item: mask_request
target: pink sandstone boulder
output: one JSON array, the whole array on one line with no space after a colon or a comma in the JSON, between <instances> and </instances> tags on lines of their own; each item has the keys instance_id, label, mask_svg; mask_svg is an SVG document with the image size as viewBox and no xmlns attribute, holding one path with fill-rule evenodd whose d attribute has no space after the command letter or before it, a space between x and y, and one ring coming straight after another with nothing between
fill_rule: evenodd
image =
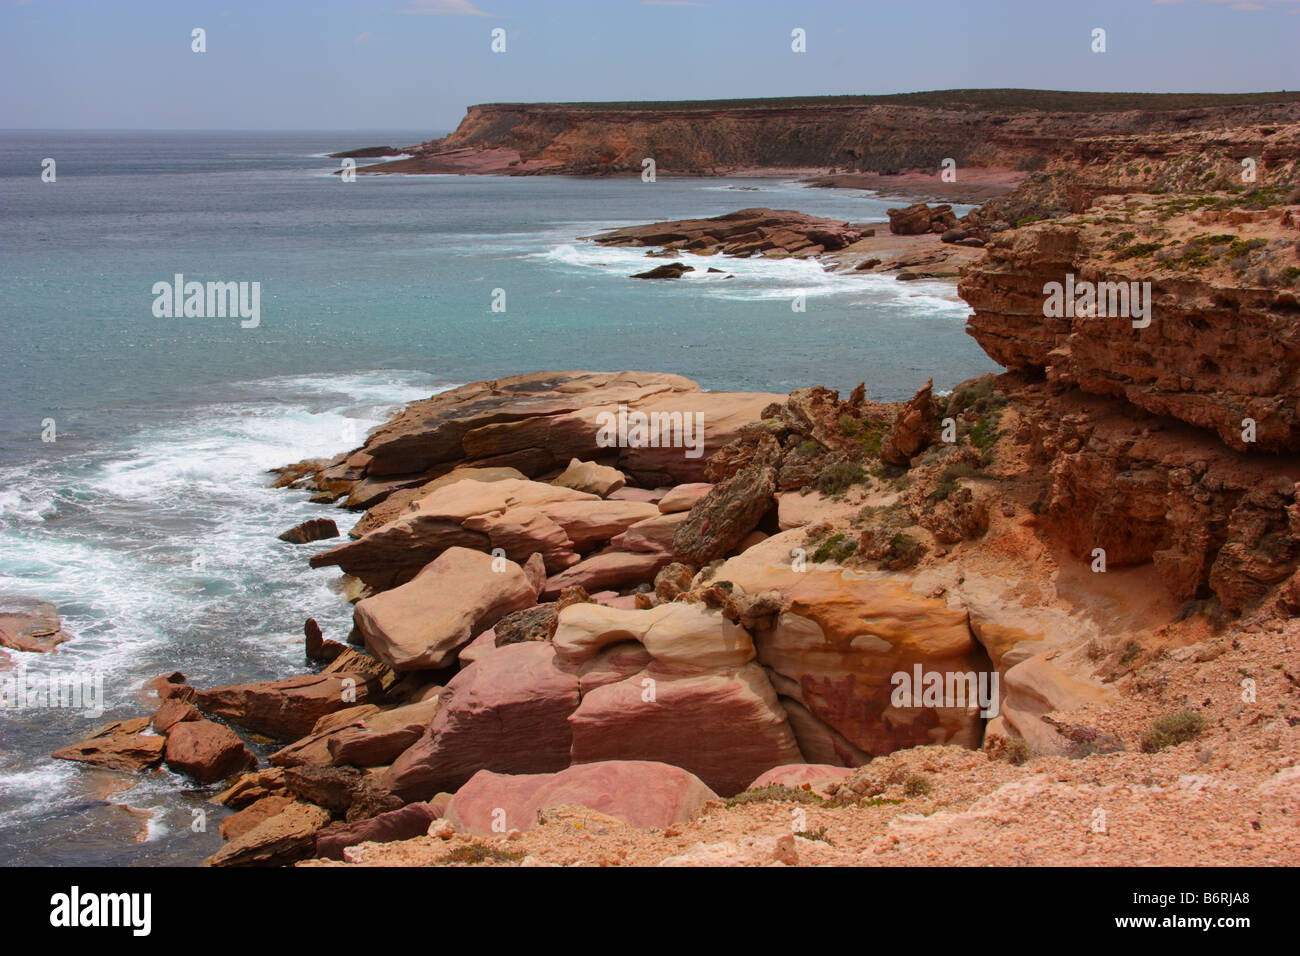
<instances>
[{"instance_id":1,"label":"pink sandstone boulder","mask_svg":"<svg viewBox=\"0 0 1300 956\"><path fill-rule=\"evenodd\" d=\"M667 514L659 514L633 524L610 541L611 547L627 551L654 553L669 553L672 549L674 535L678 527L688 516L687 511Z\"/></svg>"},{"instance_id":2,"label":"pink sandstone boulder","mask_svg":"<svg viewBox=\"0 0 1300 956\"><path fill-rule=\"evenodd\" d=\"M691 771L717 792L727 797L741 791L759 774L775 766L804 761L785 714L762 668L752 663L732 673L679 676L649 670L584 694L580 705L570 718L573 764L625 759L661 761Z\"/></svg>"},{"instance_id":3,"label":"pink sandstone boulder","mask_svg":"<svg viewBox=\"0 0 1300 956\"><path fill-rule=\"evenodd\" d=\"M652 582L659 569L672 561L671 554L651 552L624 552L612 548L596 553L564 571L549 578L541 596L544 600L552 600L568 587L580 586L589 593L610 589L630 588L640 584Z\"/></svg>"},{"instance_id":4,"label":"pink sandstone boulder","mask_svg":"<svg viewBox=\"0 0 1300 956\"><path fill-rule=\"evenodd\" d=\"M579 677L575 669L561 669L556 660L554 648L547 642L525 642L500 647L456 675L443 690L439 712L423 737L396 759L384 778L389 789L408 800L428 799L441 791L453 791L481 769L510 773L536 773L556 771L568 766L571 737L566 721L579 702Z\"/></svg>"},{"instance_id":5,"label":"pink sandstone boulder","mask_svg":"<svg viewBox=\"0 0 1300 956\"><path fill-rule=\"evenodd\" d=\"M712 489L712 484L705 482L697 482L677 485L660 498L658 504L660 512L665 514L672 513L688 512L698 500L702 499Z\"/></svg>"},{"instance_id":6,"label":"pink sandstone boulder","mask_svg":"<svg viewBox=\"0 0 1300 956\"><path fill-rule=\"evenodd\" d=\"M451 548L432 562L408 583L357 603L354 613L355 622L370 652L397 671L442 668L453 662L459 650L506 614L536 604L537 595L527 574L515 562L463 548Z\"/></svg>"},{"instance_id":7,"label":"pink sandstone boulder","mask_svg":"<svg viewBox=\"0 0 1300 956\"><path fill-rule=\"evenodd\" d=\"M585 462L575 458L570 460L568 467L558 476L552 480L551 484L597 495L604 499L625 486L627 477L614 468L589 461Z\"/></svg>"},{"instance_id":8,"label":"pink sandstone boulder","mask_svg":"<svg viewBox=\"0 0 1300 956\"><path fill-rule=\"evenodd\" d=\"M656 762L636 760L613 760L576 765L553 774L511 775L480 771L456 792L447 811L447 819L462 831L485 837L498 836L509 829L530 830L536 825L539 810L568 805L590 808L641 829L660 828L688 821L703 804L718 797L698 777L680 768Z\"/></svg>"}]
</instances>

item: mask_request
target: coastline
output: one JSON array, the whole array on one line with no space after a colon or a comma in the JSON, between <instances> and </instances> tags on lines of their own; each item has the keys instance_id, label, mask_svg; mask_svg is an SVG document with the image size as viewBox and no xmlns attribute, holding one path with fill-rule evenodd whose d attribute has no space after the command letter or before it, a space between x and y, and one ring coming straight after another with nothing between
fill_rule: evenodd
<instances>
[{"instance_id":1,"label":"coastline","mask_svg":"<svg viewBox=\"0 0 1300 956\"><path fill-rule=\"evenodd\" d=\"M279 469L277 483L365 515L344 541L310 557L312 567L338 567L355 622L349 635L304 625L310 673L200 690L178 675L153 681L158 710L68 748L70 760L164 763L207 784L239 776L216 800L230 809L212 865L285 864L313 859L352 863L836 863L995 862L986 811L1031 802L1036 811L1013 831L1018 853L1041 862L1145 863L1152 832L1175 860L1202 863L1206 838L1228 844L1237 862L1280 865L1295 859L1294 843L1237 838L1248 821L1281 828L1300 739L1288 720L1237 706L1241 667L1253 667L1268 694L1283 695L1297 670L1300 547L1290 530L1300 466L1287 382L1250 377L1250 355L1267 354L1295 303L1294 244L1300 128L1141 137L1111 149L1109 166L1052 166L1046 192L1005 193L962 219L922 203L889 212L892 232L830 244L820 223L780 241L788 222L759 235L757 253L809 255L853 271L874 258L953 278L973 313L967 331L1007 372L964 382L942 400L925 383L908 402L875 402L811 385L785 394L708 391L673 373L545 372L472 383L412 404L344 453ZM1064 247L1069 270L1157 286L1153 327L1061 314L1046 340L1039 289L1058 272ZM995 675L1004 691L997 710L894 701L890 676L915 669ZM1140 839L1062 837L1052 814L1084 814L1102 800L1145 828ZM613 406L676 425L678 442L602 442L599 416ZM1236 155L1266 137L1279 162L1255 190L1235 189ZM1191 323L1211 294L1238 316L1248 347L1226 350L1214 327ZM1209 812L1180 781L1192 774L1247 797ZM588 809L544 814L523 778ZM281 747L262 768L242 736L274 738ZM1180 163L1203 155L1221 178L1207 183ZM813 825L787 836L788 811L803 806ZM1063 213L1051 204L1075 186L1087 202ZM577 849L567 834L578 823L603 838ZM1120 780L1143 774L1155 784L1115 796ZM673 794L670 814L639 799L646 792ZM728 729L723 748L700 746L721 721ZM1156 152L1167 158L1152 172L1129 159ZM1130 336L1147 348L1147 364L1128 361ZM1243 413L1260 427L1247 443L1238 420ZM1181 177L1181 194L1161 186L1168 170ZM506 807L506 831L490 818Z\"/></svg>"}]
</instances>

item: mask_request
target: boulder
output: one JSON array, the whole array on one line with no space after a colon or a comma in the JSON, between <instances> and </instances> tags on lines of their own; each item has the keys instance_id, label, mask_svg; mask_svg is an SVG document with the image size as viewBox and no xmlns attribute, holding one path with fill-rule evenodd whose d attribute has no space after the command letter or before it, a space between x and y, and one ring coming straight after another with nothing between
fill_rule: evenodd
<instances>
[{"instance_id":1,"label":"boulder","mask_svg":"<svg viewBox=\"0 0 1300 956\"><path fill-rule=\"evenodd\" d=\"M755 622L752 633L759 661L786 680L778 689L862 752L877 755L934 742L978 747L982 724L977 705L942 707L895 707L891 701L896 673L912 675L918 665L924 672L990 674L993 666L969 629L965 608L914 591L906 574L861 573L813 564L800 572L792 569L789 552L803 541L799 530L778 534L722 564L713 578L728 581L742 594L776 593L778 611Z\"/></svg>"},{"instance_id":2,"label":"boulder","mask_svg":"<svg viewBox=\"0 0 1300 956\"><path fill-rule=\"evenodd\" d=\"M675 486L660 498L658 502L659 511L665 514L689 511L693 506L711 490L713 484L706 482L695 482Z\"/></svg>"},{"instance_id":3,"label":"boulder","mask_svg":"<svg viewBox=\"0 0 1300 956\"><path fill-rule=\"evenodd\" d=\"M684 273L694 271L694 267L679 263L668 263L654 268L645 272L634 274L630 277L638 279L680 279Z\"/></svg>"},{"instance_id":4,"label":"boulder","mask_svg":"<svg viewBox=\"0 0 1300 956\"><path fill-rule=\"evenodd\" d=\"M566 588L579 587L591 592L607 589L621 589L651 582L658 570L672 560L671 554L651 552L625 552L611 548L597 553L562 572L549 578L541 596L547 600L555 598Z\"/></svg>"},{"instance_id":5,"label":"boulder","mask_svg":"<svg viewBox=\"0 0 1300 956\"><path fill-rule=\"evenodd\" d=\"M492 482L465 480L444 486L416 502L409 511L358 539L311 557L312 567L337 566L375 588L390 588L409 581L422 569L450 548L466 548L489 552L500 547L511 560L525 562L533 553L540 553L552 573L578 560L565 530L538 510L542 505L578 501L600 502L597 496L544 483L508 478Z\"/></svg>"},{"instance_id":6,"label":"boulder","mask_svg":"<svg viewBox=\"0 0 1300 956\"><path fill-rule=\"evenodd\" d=\"M182 722L198 721L202 719L202 715L194 705L188 702L177 699L169 699L164 701L155 713L152 719L154 730L158 733L165 735L175 725Z\"/></svg>"},{"instance_id":7,"label":"boulder","mask_svg":"<svg viewBox=\"0 0 1300 956\"><path fill-rule=\"evenodd\" d=\"M577 664L593 659L606 647L622 641L634 640L641 644L655 662L669 667L683 669L736 669L753 660L755 652L750 636L745 629L726 619L718 610L694 603L668 603L644 610L622 610L595 604L576 604L565 608L559 615L553 642L558 659Z\"/></svg>"},{"instance_id":8,"label":"boulder","mask_svg":"<svg viewBox=\"0 0 1300 956\"><path fill-rule=\"evenodd\" d=\"M53 604L14 593L2 592L0 596L0 647L17 651L45 653L52 651L60 644L70 639L70 635L63 631L57 610Z\"/></svg>"},{"instance_id":9,"label":"boulder","mask_svg":"<svg viewBox=\"0 0 1300 956\"><path fill-rule=\"evenodd\" d=\"M327 741L327 746L335 764L344 764L359 767L373 767L391 764L398 756L421 738L435 716L440 705L440 696L390 709L368 718L357 725L350 725L333 733Z\"/></svg>"},{"instance_id":10,"label":"boulder","mask_svg":"<svg viewBox=\"0 0 1300 956\"><path fill-rule=\"evenodd\" d=\"M584 693L581 703L568 720L572 733L572 760L575 764L624 759L651 760L666 763L691 771L718 793L728 797L743 790L760 773L775 766L804 761L785 714L762 668L752 663L732 673L681 676L649 670Z\"/></svg>"},{"instance_id":11,"label":"boulder","mask_svg":"<svg viewBox=\"0 0 1300 956\"><path fill-rule=\"evenodd\" d=\"M229 728L209 720L184 721L172 727L167 736L164 754L165 762L171 770L189 775L201 783L211 783L256 766L257 759L245 746L240 738Z\"/></svg>"},{"instance_id":12,"label":"boulder","mask_svg":"<svg viewBox=\"0 0 1300 956\"><path fill-rule=\"evenodd\" d=\"M314 541L338 537L339 533L336 523L332 519L316 518L303 522L284 532L278 536L279 540L297 544L309 543Z\"/></svg>"},{"instance_id":13,"label":"boulder","mask_svg":"<svg viewBox=\"0 0 1300 956\"><path fill-rule=\"evenodd\" d=\"M563 528L576 552L585 553L619 535L634 525L659 515L658 508L653 504L643 502L594 500L562 502L539 505L537 510Z\"/></svg>"},{"instance_id":14,"label":"boulder","mask_svg":"<svg viewBox=\"0 0 1300 956\"><path fill-rule=\"evenodd\" d=\"M718 797L698 777L676 766L641 760L613 760L571 766L565 770L548 774L514 775L480 771L456 792L447 810L447 818L459 831L485 837L499 836L501 831L492 827L504 811L504 826L526 832L536 826L539 812L556 806L579 806L589 808L639 828L661 828L688 821L701 806Z\"/></svg>"},{"instance_id":15,"label":"boulder","mask_svg":"<svg viewBox=\"0 0 1300 956\"><path fill-rule=\"evenodd\" d=\"M650 553L670 553L677 528L689 517L685 511L676 513L658 514L632 525L625 531L610 540L611 547L623 550Z\"/></svg>"},{"instance_id":16,"label":"boulder","mask_svg":"<svg viewBox=\"0 0 1300 956\"><path fill-rule=\"evenodd\" d=\"M349 532L350 538L357 539L412 510L416 503L440 488L464 480L491 482L509 479L527 480L527 476L516 468L508 467L490 467L486 468L460 467L433 480L412 488L402 489L394 492L370 508L363 517Z\"/></svg>"},{"instance_id":17,"label":"boulder","mask_svg":"<svg viewBox=\"0 0 1300 956\"><path fill-rule=\"evenodd\" d=\"M200 710L255 732L283 740L293 740L307 735L322 716L366 702L381 690L381 682L376 678L361 674L339 673L292 676L283 680L223 686L199 692L195 701Z\"/></svg>"},{"instance_id":18,"label":"boulder","mask_svg":"<svg viewBox=\"0 0 1300 956\"><path fill-rule=\"evenodd\" d=\"M401 841L424 835L432 822L442 818L446 807L446 801L416 802L371 818L349 824L332 824L316 832L314 856L318 858L340 860L344 859L343 850L348 847L367 842L382 843Z\"/></svg>"},{"instance_id":19,"label":"boulder","mask_svg":"<svg viewBox=\"0 0 1300 956\"><path fill-rule=\"evenodd\" d=\"M883 460L894 464L905 465L916 455L930 445L936 425L936 409L932 394L932 378L899 411L890 429L881 442L880 455Z\"/></svg>"},{"instance_id":20,"label":"boulder","mask_svg":"<svg viewBox=\"0 0 1300 956\"><path fill-rule=\"evenodd\" d=\"M147 716L124 721L113 721L101 727L80 743L55 751L51 757L81 762L108 769L137 772L162 761L166 738L146 733L151 721Z\"/></svg>"},{"instance_id":21,"label":"boulder","mask_svg":"<svg viewBox=\"0 0 1300 956\"><path fill-rule=\"evenodd\" d=\"M295 801L285 794L268 795L254 801L220 822L219 831L222 839L228 841L238 839L262 823L278 814L292 805Z\"/></svg>"},{"instance_id":22,"label":"boulder","mask_svg":"<svg viewBox=\"0 0 1300 956\"><path fill-rule=\"evenodd\" d=\"M315 833L329 822L330 814L320 807L301 802L294 802L278 813L263 821L230 842L204 861L205 866L219 867L232 866L275 866L291 863L308 855L314 847Z\"/></svg>"},{"instance_id":23,"label":"boulder","mask_svg":"<svg viewBox=\"0 0 1300 956\"><path fill-rule=\"evenodd\" d=\"M753 530L772 505L775 488L775 470L769 466L740 471L716 485L692 508L686 521L679 525L674 538L673 561L703 566L730 553Z\"/></svg>"},{"instance_id":24,"label":"boulder","mask_svg":"<svg viewBox=\"0 0 1300 956\"><path fill-rule=\"evenodd\" d=\"M579 673L560 667L551 643L527 642L499 648L458 673L445 688L440 709L423 737L396 759L383 780L390 790L409 800L427 799L442 791L454 791L478 771L486 769L509 773L536 773L560 770L568 765L571 739L566 719L579 702Z\"/></svg>"},{"instance_id":25,"label":"boulder","mask_svg":"<svg viewBox=\"0 0 1300 956\"><path fill-rule=\"evenodd\" d=\"M536 604L537 595L527 574L512 561L463 548L451 548L427 566L408 583L357 603L354 613L355 623L371 653L398 671L444 668L454 661L459 650L508 613Z\"/></svg>"},{"instance_id":26,"label":"boulder","mask_svg":"<svg viewBox=\"0 0 1300 956\"><path fill-rule=\"evenodd\" d=\"M558 476L551 480L553 484L606 498L612 493L624 487L627 477L614 468L593 462L583 462L576 458L570 460L568 467Z\"/></svg>"}]
</instances>

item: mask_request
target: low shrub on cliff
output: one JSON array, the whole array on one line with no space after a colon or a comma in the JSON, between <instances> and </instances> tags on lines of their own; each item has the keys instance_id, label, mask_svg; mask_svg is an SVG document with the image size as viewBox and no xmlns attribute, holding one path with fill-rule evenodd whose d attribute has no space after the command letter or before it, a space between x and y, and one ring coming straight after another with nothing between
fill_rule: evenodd
<instances>
[{"instance_id":1,"label":"low shrub on cliff","mask_svg":"<svg viewBox=\"0 0 1300 956\"><path fill-rule=\"evenodd\" d=\"M856 539L842 533L838 533L833 535L818 547L813 556L814 563L829 561L841 563L849 558L856 552L858 544Z\"/></svg>"},{"instance_id":2,"label":"low shrub on cliff","mask_svg":"<svg viewBox=\"0 0 1300 956\"><path fill-rule=\"evenodd\" d=\"M933 781L926 775L913 773L906 776L901 783L904 796L912 798L928 795L933 789Z\"/></svg>"},{"instance_id":3,"label":"low shrub on cliff","mask_svg":"<svg viewBox=\"0 0 1300 956\"><path fill-rule=\"evenodd\" d=\"M935 487L928 496L931 501L940 501L945 500L960 487L959 480L965 478L987 478L988 476L982 469L965 461L957 464L949 466L942 471Z\"/></svg>"},{"instance_id":4,"label":"low shrub on cliff","mask_svg":"<svg viewBox=\"0 0 1300 956\"><path fill-rule=\"evenodd\" d=\"M862 465L855 462L838 462L825 468L818 477L816 483L817 490L828 497L842 494L852 485L861 483L866 479L867 475Z\"/></svg>"},{"instance_id":5,"label":"low shrub on cliff","mask_svg":"<svg viewBox=\"0 0 1300 956\"><path fill-rule=\"evenodd\" d=\"M912 536L905 533L900 532L891 539L888 553L884 562L890 570L904 570L916 565L925 552L924 546Z\"/></svg>"},{"instance_id":6,"label":"low shrub on cliff","mask_svg":"<svg viewBox=\"0 0 1300 956\"><path fill-rule=\"evenodd\" d=\"M809 789L795 788L780 784L771 784L764 787L748 790L734 796L725 804L729 808L747 804L769 802L822 803L823 799Z\"/></svg>"},{"instance_id":7,"label":"low shrub on cliff","mask_svg":"<svg viewBox=\"0 0 1300 956\"><path fill-rule=\"evenodd\" d=\"M438 859L438 863L456 863L474 865L489 861L501 863L508 862L520 862L524 856L523 852L505 850L489 845L478 843L471 843L458 846Z\"/></svg>"},{"instance_id":8,"label":"low shrub on cliff","mask_svg":"<svg viewBox=\"0 0 1300 956\"><path fill-rule=\"evenodd\" d=\"M1206 718L1197 712L1189 710L1182 710L1160 716L1154 720L1141 739L1141 747L1144 752L1151 753L1192 740L1201 734L1208 725Z\"/></svg>"}]
</instances>

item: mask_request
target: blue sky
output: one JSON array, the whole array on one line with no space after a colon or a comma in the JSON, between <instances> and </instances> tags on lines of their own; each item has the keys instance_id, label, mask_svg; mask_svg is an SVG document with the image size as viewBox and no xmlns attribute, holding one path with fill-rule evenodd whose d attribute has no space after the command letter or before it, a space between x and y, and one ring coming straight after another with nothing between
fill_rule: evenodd
<instances>
[{"instance_id":1,"label":"blue sky","mask_svg":"<svg viewBox=\"0 0 1300 956\"><path fill-rule=\"evenodd\" d=\"M912 0L751 0L324 0L310 3L285 0L23 0L0 0L0 128L256 129L453 129L470 103L511 101L680 99L893 92L968 87L1022 87L1075 90L1237 92L1300 88L1300 0ZM1095 54L1089 48L1093 27L1107 30L1107 53ZM792 53L790 35L796 26L807 32L807 53ZM193 27L207 30L207 53L192 53ZM506 30L506 53L491 53L491 30Z\"/></svg>"}]
</instances>

